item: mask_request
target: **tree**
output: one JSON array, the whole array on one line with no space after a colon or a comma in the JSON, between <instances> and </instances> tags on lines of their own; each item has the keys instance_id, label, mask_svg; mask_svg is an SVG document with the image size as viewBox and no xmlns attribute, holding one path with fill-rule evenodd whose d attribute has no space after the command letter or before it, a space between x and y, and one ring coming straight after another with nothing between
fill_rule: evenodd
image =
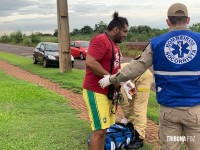
<instances>
[{"instance_id":1,"label":"tree","mask_svg":"<svg viewBox=\"0 0 200 150\"><path fill-rule=\"evenodd\" d=\"M7 43L11 41L10 37L6 34L5 34L1 36L0 41L0 42L5 43Z\"/></svg>"},{"instance_id":2,"label":"tree","mask_svg":"<svg viewBox=\"0 0 200 150\"><path fill-rule=\"evenodd\" d=\"M105 32L106 28L107 28L107 24L102 21L101 21L99 22L97 23L99 24L95 24L95 28L94 31L98 33L102 33Z\"/></svg>"},{"instance_id":3,"label":"tree","mask_svg":"<svg viewBox=\"0 0 200 150\"><path fill-rule=\"evenodd\" d=\"M55 29L54 32L53 36L54 35L56 37L58 37L58 29Z\"/></svg>"},{"instance_id":4,"label":"tree","mask_svg":"<svg viewBox=\"0 0 200 150\"><path fill-rule=\"evenodd\" d=\"M81 32L79 30L75 28L76 29L72 29L74 30L69 34L72 36L79 34Z\"/></svg>"},{"instance_id":5,"label":"tree","mask_svg":"<svg viewBox=\"0 0 200 150\"><path fill-rule=\"evenodd\" d=\"M80 28L80 33L83 34L90 34L94 31L93 30L90 26L87 25L85 26L81 29Z\"/></svg>"},{"instance_id":6,"label":"tree","mask_svg":"<svg viewBox=\"0 0 200 150\"><path fill-rule=\"evenodd\" d=\"M23 40L23 36L21 31L19 30L16 32L12 32L10 35L10 37L13 41L14 42L17 44L21 43Z\"/></svg>"},{"instance_id":7,"label":"tree","mask_svg":"<svg viewBox=\"0 0 200 150\"><path fill-rule=\"evenodd\" d=\"M137 33L137 26L131 26L129 30L129 32L136 33Z\"/></svg>"},{"instance_id":8,"label":"tree","mask_svg":"<svg viewBox=\"0 0 200 150\"><path fill-rule=\"evenodd\" d=\"M39 32L35 32L34 34L39 36L43 36L43 33Z\"/></svg>"},{"instance_id":9,"label":"tree","mask_svg":"<svg viewBox=\"0 0 200 150\"><path fill-rule=\"evenodd\" d=\"M36 31L35 35L33 32L31 35L31 42L36 44L40 42L41 42L41 35L39 33L38 35Z\"/></svg>"},{"instance_id":10,"label":"tree","mask_svg":"<svg viewBox=\"0 0 200 150\"><path fill-rule=\"evenodd\" d=\"M193 25L189 27L192 31L199 32L200 32L200 23L195 23L197 24L193 24Z\"/></svg>"},{"instance_id":11,"label":"tree","mask_svg":"<svg viewBox=\"0 0 200 150\"><path fill-rule=\"evenodd\" d=\"M146 25L139 25L137 28L137 32L140 33L149 33L151 31L151 27L150 27Z\"/></svg>"}]
</instances>

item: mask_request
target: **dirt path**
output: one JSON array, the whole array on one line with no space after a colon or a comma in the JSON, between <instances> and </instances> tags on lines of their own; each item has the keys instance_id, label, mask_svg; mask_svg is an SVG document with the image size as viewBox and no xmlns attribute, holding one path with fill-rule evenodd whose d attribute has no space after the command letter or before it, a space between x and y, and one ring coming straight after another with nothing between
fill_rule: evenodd
<instances>
[{"instance_id":1,"label":"dirt path","mask_svg":"<svg viewBox=\"0 0 200 150\"><path fill-rule=\"evenodd\" d=\"M59 84L55 83L52 82L48 79L43 78L38 75L35 75L20 68L9 64L7 62L0 60L0 70L2 70L9 75L13 76L19 79L24 80L28 82L34 83L44 87L61 95L70 100L69 101L70 106L76 109L80 110L80 112L79 117L89 121L89 120L86 107L82 97L82 95L74 93L70 90L65 89L60 87ZM146 137L145 141L148 143L152 144L157 148L159 147L158 140L158 125L157 125L150 120L148 120L146 135ZM121 109L119 107L117 115L119 119L120 118L123 116L122 113Z\"/></svg>"}]
</instances>

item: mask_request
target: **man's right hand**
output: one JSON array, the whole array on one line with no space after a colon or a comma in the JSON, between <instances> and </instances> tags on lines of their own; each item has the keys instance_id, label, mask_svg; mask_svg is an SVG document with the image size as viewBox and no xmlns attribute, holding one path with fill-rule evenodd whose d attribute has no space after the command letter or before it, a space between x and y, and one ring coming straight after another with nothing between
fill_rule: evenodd
<instances>
[{"instance_id":1,"label":"man's right hand","mask_svg":"<svg viewBox=\"0 0 200 150\"><path fill-rule=\"evenodd\" d=\"M102 89L103 88L104 89L106 87L110 85L111 85L110 78L109 80L110 76L111 75L104 75L104 79L103 77L100 81L99 79L99 82L98 82Z\"/></svg>"}]
</instances>

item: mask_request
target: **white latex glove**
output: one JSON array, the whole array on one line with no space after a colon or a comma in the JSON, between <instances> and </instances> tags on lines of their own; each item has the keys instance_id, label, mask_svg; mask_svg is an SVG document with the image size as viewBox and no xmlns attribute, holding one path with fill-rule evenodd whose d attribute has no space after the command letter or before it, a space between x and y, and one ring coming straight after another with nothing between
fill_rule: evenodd
<instances>
[{"instance_id":1,"label":"white latex glove","mask_svg":"<svg viewBox=\"0 0 200 150\"><path fill-rule=\"evenodd\" d=\"M110 75L104 75L104 78L100 79L99 82L98 82L101 87L102 89L103 87L103 89L111 84L110 80L109 82Z\"/></svg>"},{"instance_id":2,"label":"white latex glove","mask_svg":"<svg viewBox=\"0 0 200 150\"><path fill-rule=\"evenodd\" d=\"M129 79L127 82L123 82L122 84L125 92L129 100L130 98L132 101L132 96L134 95L136 91L135 90L135 86Z\"/></svg>"},{"instance_id":3,"label":"white latex glove","mask_svg":"<svg viewBox=\"0 0 200 150\"><path fill-rule=\"evenodd\" d=\"M119 122L125 124L125 125L130 121L126 118L124 118Z\"/></svg>"}]
</instances>

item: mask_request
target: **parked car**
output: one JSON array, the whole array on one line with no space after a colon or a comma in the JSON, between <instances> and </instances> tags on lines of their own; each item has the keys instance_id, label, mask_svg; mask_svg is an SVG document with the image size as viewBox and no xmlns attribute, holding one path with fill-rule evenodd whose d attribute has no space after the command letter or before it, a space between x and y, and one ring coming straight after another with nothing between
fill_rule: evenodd
<instances>
[{"instance_id":1,"label":"parked car","mask_svg":"<svg viewBox=\"0 0 200 150\"><path fill-rule=\"evenodd\" d=\"M74 57L78 57L82 60L86 58L86 56L89 45L90 42L88 41L84 41L78 40L80 41L71 41L70 44L70 49L71 53Z\"/></svg>"},{"instance_id":2,"label":"parked car","mask_svg":"<svg viewBox=\"0 0 200 150\"><path fill-rule=\"evenodd\" d=\"M58 67L59 63L59 50L58 43L46 42L40 42L36 47L34 50L33 59L33 64L38 64L36 63L41 62L44 68L48 67L50 65L57 65ZM71 57L72 69L74 65L74 58L71 54Z\"/></svg>"}]
</instances>

